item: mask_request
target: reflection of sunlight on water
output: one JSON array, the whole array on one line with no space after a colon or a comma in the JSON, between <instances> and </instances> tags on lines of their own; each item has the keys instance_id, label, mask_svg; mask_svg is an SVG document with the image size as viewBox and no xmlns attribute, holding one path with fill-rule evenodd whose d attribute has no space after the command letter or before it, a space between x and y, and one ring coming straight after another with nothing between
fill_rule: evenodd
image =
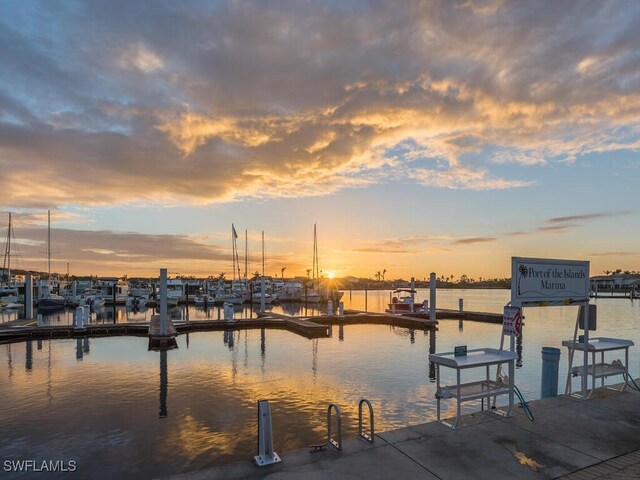
<instances>
[{"instance_id":1,"label":"reflection of sunlight on water","mask_svg":"<svg viewBox=\"0 0 640 480\"><path fill-rule=\"evenodd\" d=\"M130 471L129 477L154 477L252 458L256 447L256 402L264 397L271 401L275 446L283 452L323 441L326 434L326 406L335 401L342 411L344 439L356 436L358 399L367 397L373 405L377 432L435 420L433 370L427 359L429 352L451 351L454 346L467 344L469 348L498 345L501 326L466 321L460 331L457 321L442 320L435 334L380 325L333 326L333 337L310 340L282 330L254 330L194 333L178 336L179 348L166 353L166 385L161 386L161 355L147 350L147 338L126 337L92 338L87 345L65 339L40 342L1 345L0 390L4 396L0 421L5 431L19 433L20 437L0 436L0 456L50 456L61 451L83 451L83 460L97 470L117 461L120 469ZM541 346L557 346L574 331L575 307L526 309L521 368L516 371L516 383L528 400L539 397ZM620 335L640 343L640 334L635 327L640 320L638 302L611 305L599 299L598 333ZM499 312L505 292L482 291L465 298L466 308ZM369 304L385 304L388 292L378 292L377 302L370 291ZM190 318L212 316L202 310L189 308ZM463 404L464 412L477 411L480 403ZM637 353L632 349L629 364L638 367ZM141 313L128 312L128 321L139 321ZM455 407L453 402L443 402L444 413ZM449 294L454 307L460 290ZM566 374L566 362L561 361L560 379ZM158 417L165 401L166 419ZM445 292L439 306L447 306ZM476 307L474 298L488 308ZM108 453L100 445L108 443Z\"/></svg>"}]
</instances>

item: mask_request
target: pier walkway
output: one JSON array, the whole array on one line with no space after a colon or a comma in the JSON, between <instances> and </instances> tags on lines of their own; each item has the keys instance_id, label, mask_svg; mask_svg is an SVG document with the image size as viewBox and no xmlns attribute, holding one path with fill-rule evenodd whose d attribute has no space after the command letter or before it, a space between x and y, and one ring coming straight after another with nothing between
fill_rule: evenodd
<instances>
[{"instance_id":1,"label":"pier walkway","mask_svg":"<svg viewBox=\"0 0 640 480\"><path fill-rule=\"evenodd\" d=\"M346 440L341 452L332 449L312 454L305 449L283 453L275 444L275 449L283 459L281 463L259 469L249 460L231 465L172 476L173 480L226 479L253 479L268 478L276 480L307 479L440 479L444 480L551 479L561 478L565 480L613 479L640 479L640 393L629 389L622 392L597 389L589 401L563 396L529 402L536 419L532 423L518 407L511 418L504 418L485 411L463 416L461 429L453 430L439 423L434 422L376 434L373 445L357 439Z\"/></svg>"}]
</instances>

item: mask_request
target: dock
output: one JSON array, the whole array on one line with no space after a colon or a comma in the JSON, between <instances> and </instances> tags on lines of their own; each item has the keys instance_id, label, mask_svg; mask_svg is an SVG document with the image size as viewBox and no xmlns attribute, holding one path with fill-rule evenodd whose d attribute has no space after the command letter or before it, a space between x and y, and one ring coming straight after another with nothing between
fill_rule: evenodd
<instances>
[{"instance_id":1,"label":"dock","mask_svg":"<svg viewBox=\"0 0 640 480\"><path fill-rule=\"evenodd\" d=\"M168 321L168 337L174 338L181 334L198 331L213 331L266 328L287 330L309 339L330 337L329 326L334 325L379 324L405 328L423 330L437 328L438 321L432 322L426 313L380 313L355 310L345 310L344 315L294 316L269 312L259 313L257 318L245 319L235 319L231 322L216 320ZM154 315L149 322L89 324L79 330L70 325L37 326L36 320L16 320L0 325L0 344L22 341L28 339L73 338L88 336L92 337L113 336L147 336L151 339L160 338L159 315ZM437 309L437 318L441 320L452 319L459 319L492 323L502 323L502 314L491 313Z\"/></svg>"},{"instance_id":2,"label":"dock","mask_svg":"<svg viewBox=\"0 0 640 480\"><path fill-rule=\"evenodd\" d=\"M281 463L259 468L250 459L229 465L171 476L171 480L238 479L276 478L286 480L332 478L398 479L409 478L453 480L546 479L583 480L600 478L615 479L637 478L640 471L640 393L629 388L622 392L597 388L589 401L563 396L528 402L536 420L531 422L520 408L516 408L512 417L507 418L483 411L462 416L462 427L454 431L438 422L433 422L375 434L373 444L354 438L344 441L342 452L331 448L313 454L307 448L285 453L273 447L283 459Z\"/></svg>"}]
</instances>

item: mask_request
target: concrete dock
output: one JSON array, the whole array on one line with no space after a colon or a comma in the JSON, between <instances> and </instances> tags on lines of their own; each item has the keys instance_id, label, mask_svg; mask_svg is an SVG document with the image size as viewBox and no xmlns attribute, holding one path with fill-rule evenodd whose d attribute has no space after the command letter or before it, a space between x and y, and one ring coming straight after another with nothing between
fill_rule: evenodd
<instances>
[{"instance_id":1,"label":"concrete dock","mask_svg":"<svg viewBox=\"0 0 640 480\"><path fill-rule=\"evenodd\" d=\"M277 451L283 459L282 463L260 468L256 467L250 459L231 465L173 476L172 480L226 479L255 479L266 478L282 480L297 479L400 479L409 478L454 480L541 479L585 480L599 478L622 479L637 479L640 472L640 393L629 388L622 392L597 389L589 401L563 396L529 402L536 419L532 423L518 407L512 417L506 418L484 411L463 416L461 429L453 430L437 422L429 423L377 434L373 445L355 438L345 441L342 452L332 449L311 454L305 449L289 452Z\"/></svg>"}]
</instances>

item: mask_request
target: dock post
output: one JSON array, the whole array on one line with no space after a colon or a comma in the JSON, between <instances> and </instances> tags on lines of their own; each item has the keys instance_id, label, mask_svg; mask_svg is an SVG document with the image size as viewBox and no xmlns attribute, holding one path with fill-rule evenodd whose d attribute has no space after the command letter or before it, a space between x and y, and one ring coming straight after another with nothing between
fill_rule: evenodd
<instances>
[{"instance_id":1,"label":"dock post","mask_svg":"<svg viewBox=\"0 0 640 480\"><path fill-rule=\"evenodd\" d=\"M75 310L74 315L74 329L79 330L77 329L82 329L84 326L84 309L82 306L78 306Z\"/></svg>"},{"instance_id":2,"label":"dock post","mask_svg":"<svg viewBox=\"0 0 640 480\"><path fill-rule=\"evenodd\" d=\"M33 318L33 278L31 274L26 274L25 291L25 319L29 320Z\"/></svg>"},{"instance_id":3,"label":"dock post","mask_svg":"<svg viewBox=\"0 0 640 480\"><path fill-rule=\"evenodd\" d=\"M542 347L542 358L543 362L542 367L541 390L541 398L544 398L557 396L558 392L558 377L560 353L560 349L551 347Z\"/></svg>"},{"instance_id":4,"label":"dock post","mask_svg":"<svg viewBox=\"0 0 640 480\"><path fill-rule=\"evenodd\" d=\"M464 306L464 302L463 298L460 298L459 301L459 312L462 313L464 309L463 306Z\"/></svg>"},{"instance_id":5,"label":"dock post","mask_svg":"<svg viewBox=\"0 0 640 480\"><path fill-rule=\"evenodd\" d=\"M90 323L90 307L89 305L85 305L80 308L83 308L83 324L84 326L88 326Z\"/></svg>"},{"instance_id":6,"label":"dock post","mask_svg":"<svg viewBox=\"0 0 640 480\"><path fill-rule=\"evenodd\" d=\"M429 315L430 321L435 322L436 320L436 273L432 272L430 274L430 283L429 281L430 289L430 298L429 302L430 304L430 308Z\"/></svg>"},{"instance_id":7,"label":"dock post","mask_svg":"<svg viewBox=\"0 0 640 480\"><path fill-rule=\"evenodd\" d=\"M429 302L428 300L424 300L423 303L423 312L426 314L429 310Z\"/></svg>"},{"instance_id":8,"label":"dock post","mask_svg":"<svg viewBox=\"0 0 640 480\"><path fill-rule=\"evenodd\" d=\"M410 310L412 314L414 312L415 294L415 278L411 276L410 288L411 292L410 295L411 301Z\"/></svg>"},{"instance_id":9,"label":"dock post","mask_svg":"<svg viewBox=\"0 0 640 480\"><path fill-rule=\"evenodd\" d=\"M340 301L342 302L339 302L339 315L340 317L344 317L344 302Z\"/></svg>"},{"instance_id":10,"label":"dock post","mask_svg":"<svg viewBox=\"0 0 640 480\"><path fill-rule=\"evenodd\" d=\"M459 301L459 313L461 314L459 318L459 330L462 330L463 328L463 322L464 320L462 316L464 309L464 302L462 298L460 298Z\"/></svg>"},{"instance_id":11,"label":"dock post","mask_svg":"<svg viewBox=\"0 0 640 480\"><path fill-rule=\"evenodd\" d=\"M227 323L231 323L234 322L234 317L233 304L228 302L223 303L224 314L224 318Z\"/></svg>"},{"instance_id":12,"label":"dock post","mask_svg":"<svg viewBox=\"0 0 640 480\"><path fill-rule=\"evenodd\" d=\"M253 458L256 465L260 467L280 462L281 460L277 453L273 451L273 446L272 427L270 407L268 400L258 400L258 454Z\"/></svg>"},{"instance_id":13,"label":"dock post","mask_svg":"<svg viewBox=\"0 0 640 480\"><path fill-rule=\"evenodd\" d=\"M369 311L368 310L368 305L367 307L368 299L368 284L369 283L365 284L365 312Z\"/></svg>"},{"instance_id":14,"label":"dock post","mask_svg":"<svg viewBox=\"0 0 640 480\"><path fill-rule=\"evenodd\" d=\"M327 307L327 315L332 315L333 311L333 304L332 300L328 300Z\"/></svg>"},{"instance_id":15,"label":"dock post","mask_svg":"<svg viewBox=\"0 0 640 480\"><path fill-rule=\"evenodd\" d=\"M167 336L168 332L168 324L167 301L167 269L163 267L160 271L160 336Z\"/></svg>"}]
</instances>

